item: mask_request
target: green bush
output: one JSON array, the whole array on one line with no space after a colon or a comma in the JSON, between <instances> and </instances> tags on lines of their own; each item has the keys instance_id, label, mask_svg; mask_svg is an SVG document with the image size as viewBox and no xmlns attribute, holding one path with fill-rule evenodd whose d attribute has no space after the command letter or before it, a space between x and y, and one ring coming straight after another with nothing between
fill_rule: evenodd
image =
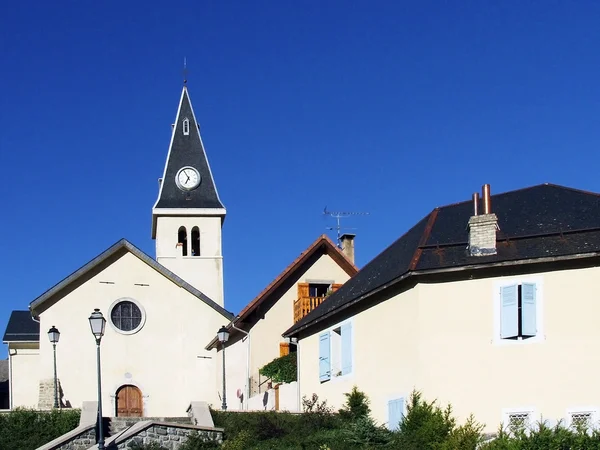
<instances>
[{"instance_id":1,"label":"green bush","mask_svg":"<svg viewBox=\"0 0 600 450\"><path fill-rule=\"evenodd\" d=\"M78 409L53 410L45 412L22 408L18 408L8 413L0 414L0 449L5 450L33 450L46 443L77 427L79 422L80 412Z\"/></svg>"},{"instance_id":2,"label":"green bush","mask_svg":"<svg viewBox=\"0 0 600 450\"><path fill-rule=\"evenodd\" d=\"M342 419L349 421L353 421L360 418L369 417L371 412L369 405L369 400L365 393L359 391L357 387L354 385L350 393L345 393L346 403L343 408L338 411Z\"/></svg>"},{"instance_id":3,"label":"green bush","mask_svg":"<svg viewBox=\"0 0 600 450\"><path fill-rule=\"evenodd\" d=\"M275 359L261 368L259 371L260 375L264 376L277 383L289 383L297 380L297 361L296 352L292 352L287 355Z\"/></svg>"}]
</instances>

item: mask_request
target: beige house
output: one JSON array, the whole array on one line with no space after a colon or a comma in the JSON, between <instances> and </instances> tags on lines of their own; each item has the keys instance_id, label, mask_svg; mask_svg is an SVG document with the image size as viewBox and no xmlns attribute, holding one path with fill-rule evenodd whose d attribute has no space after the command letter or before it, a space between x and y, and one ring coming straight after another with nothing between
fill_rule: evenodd
<instances>
[{"instance_id":1,"label":"beige house","mask_svg":"<svg viewBox=\"0 0 600 450\"><path fill-rule=\"evenodd\" d=\"M156 243L156 259L147 255L126 240L121 240L30 303L30 311L13 311L3 340L9 347L10 407L28 407L49 408L54 405L54 380L53 349L45 332L54 326L60 331L60 340L56 348L57 373L60 402L63 406L81 407L83 402L97 400L96 353L88 318L97 307L107 320L106 331L101 343L103 410L105 416L184 416L191 401L204 401L218 405L219 396L215 360L200 346L215 335L221 324L229 322L234 316L224 309L221 231L226 211L219 198L186 86L181 95L157 200L152 210L152 236Z\"/></svg>"},{"instance_id":2,"label":"beige house","mask_svg":"<svg viewBox=\"0 0 600 450\"><path fill-rule=\"evenodd\" d=\"M324 234L315 241L303 252L226 326L231 334L225 348L226 357L227 407L231 410L254 409L247 401L252 397L265 393L270 385L269 380L259 375L259 369L276 358L295 351L295 345L285 341L281 336L283 332L306 315L320 304L327 301L328 295L336 290L359 270L354 266L354 235L344 234L340 239L340 249ZM218 349L217 359L219 377L222 377L222 347L214 337L207 345L206 350ZM298 410L298 397L294 393L290 409ZM262 408L260 400L258 404Z\"/></svg>"},{"instance_id":3,"label":"beige house","mask_svg":"<svg viewBox=\"0 0 600 450\"><path fill-rule=\"evenodd\" d=\"M317 394L334 406L342 406L344 395L355 385L368 394L375 419L394 429L403 418L410 393L416 388L428 399L452 404L457 415L464 420L471 412L493 432L500 423L530 423L542 417L551 421L597 423L600 419L600 387L596 381L600 358L595 348L600 345L600 329L596 324L600 311L596 284L600 278L600 198L597 194L546 184L490 196L488 184L484 187L483 208L477 194L472 201L436 208L364 267L330 298L283 334L298 338L300 394Z\"/></svg>"}]
</instances>

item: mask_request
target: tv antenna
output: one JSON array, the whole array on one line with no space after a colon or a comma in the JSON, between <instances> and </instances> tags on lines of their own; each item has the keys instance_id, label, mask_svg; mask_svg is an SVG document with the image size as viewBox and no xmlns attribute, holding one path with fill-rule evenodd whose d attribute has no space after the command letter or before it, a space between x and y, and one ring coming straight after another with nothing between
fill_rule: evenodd
<instances>
[{"instance_id":1,"label":"tv antenna","mask_svg":"<svg viewBox=\"0 0 600 450\"><path fill-rule=\"evenodd\" d=\"M326 206L323 212L324 215L328 215L336 220L336 226L330 227L325 228L331 230L335 230L337 235L337 244L340 249L341 247L341 230L352 230L357 228L349 227L341 227L341 219L343 219L351 216L368 215L370 214L367 212L350 212L328 211Z\"/></svg>"}]
</instances>

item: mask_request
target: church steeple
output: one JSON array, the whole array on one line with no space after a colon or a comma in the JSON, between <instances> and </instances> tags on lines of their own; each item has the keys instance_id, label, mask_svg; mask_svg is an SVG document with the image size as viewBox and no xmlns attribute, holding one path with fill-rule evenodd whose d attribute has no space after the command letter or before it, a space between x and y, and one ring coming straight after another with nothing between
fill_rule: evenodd
<instances>
[{"instance_id":1,"label":"church steeple","mask_svg":"<svg viewBox=\"0 0 600 450\"><path fill-rule=\"evenodd\" d=\"M192 108L187 87L184 85L175 123L173 127L171 141L157 201L154 207L153 216L159 215L161 209L181 208L186 209L195 208L224 209L216 188L202 141L198 124ZM156 216L153 221L153 237L155 237ZM223 217L225 212L221 211Z\"/></svg>"},{"instance_id":2,"label":"church steeple","mask_svg":"<svg viewBox=\"0 0 600 450\"><path fill-rule=\"evenodd\" d=\"M171 140L157 199L152 210L152 238L156 240L156 259L163 265L222 305L222 277L221 228L226 212L218 194L200 134L199 126L194 113L186 84L184 84L175 122L173 126Z\"/></svg>"}]
</instances>

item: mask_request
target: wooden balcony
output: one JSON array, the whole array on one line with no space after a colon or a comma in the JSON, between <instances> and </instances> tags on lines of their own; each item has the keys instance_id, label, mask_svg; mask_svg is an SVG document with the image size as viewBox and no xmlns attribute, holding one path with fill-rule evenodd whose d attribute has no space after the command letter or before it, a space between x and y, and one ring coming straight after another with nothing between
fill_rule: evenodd
<instances>
[{"instance_id":1,"label":"wooden balcony","mask_svg":"<svg viewBox=\"0 0 600 450\"><path fill-rule=\"evenodd\" d=\"M322 297L302 297L298 299L294 302L294 323L298 322L301 319L313 310L324 301L328 298L324 296Z\"/></svg>"}]
</instances>

